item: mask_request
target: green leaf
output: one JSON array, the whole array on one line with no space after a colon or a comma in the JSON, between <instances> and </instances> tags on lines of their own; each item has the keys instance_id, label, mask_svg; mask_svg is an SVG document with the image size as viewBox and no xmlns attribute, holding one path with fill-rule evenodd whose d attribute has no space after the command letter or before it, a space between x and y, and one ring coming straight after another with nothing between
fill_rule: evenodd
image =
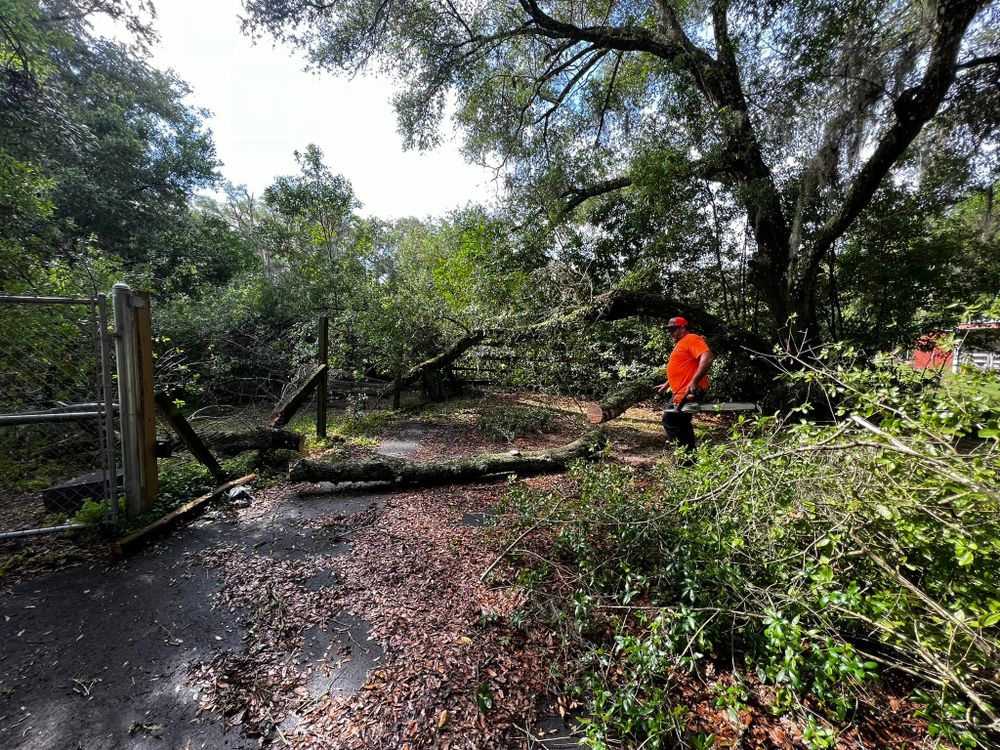
<instances>
[{"instance_id":1,"label":"green leaf","mask_svg":"<svg viewBox=\"0 0 1000 750\"><path fill-rule=\"evenodd\" d=\"M1000 612L994 612L982 618L980 622L980 627L991 627L997 624L1000 620Z\"/></svg>"}]
</instances>

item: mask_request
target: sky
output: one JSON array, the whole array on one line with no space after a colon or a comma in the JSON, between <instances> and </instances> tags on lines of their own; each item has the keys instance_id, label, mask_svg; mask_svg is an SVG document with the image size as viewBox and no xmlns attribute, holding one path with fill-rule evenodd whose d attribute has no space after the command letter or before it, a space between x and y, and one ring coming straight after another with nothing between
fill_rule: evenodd
<instances>
[{"instance_id":1,"label":"sky","mask_svg":"<svg viewBox=\"0 0 1000 750\"><path fill-rule=\"evenodd\" d=\"M468 202L490 202L496 193L492 171L464 162L454 137L432 152L403 151L391 102L393 83L385 79L305 72L304 56L286 45L275 45L269 37L254 43L240 32L241 0L157 0L155 25L160 37L149 62L159 69L172 69L193 88L187 103L207 109L224 178L259 195L276 177L297 172L293 153L314 142L323 150L327 166L348 178L363 205L360 214L385 218L439 216ZM126 32L99 18L93 25L97 34L125 39Z\"/></svg>"}]
</instances>

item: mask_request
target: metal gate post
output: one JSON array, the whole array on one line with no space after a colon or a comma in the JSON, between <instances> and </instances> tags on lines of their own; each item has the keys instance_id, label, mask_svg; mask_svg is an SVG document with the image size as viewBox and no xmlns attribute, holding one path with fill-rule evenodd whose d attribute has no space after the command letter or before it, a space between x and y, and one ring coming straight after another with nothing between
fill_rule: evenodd
<instances>
[{"instance_id":1,"label":"metal gate post","mask_svg":"<svg viewBox=\"0 0 1000 750\"><path fill-rule=\"evenodd\" d=\"M112 292L115 316L115 330L123 462L125 475L124 484L127 515L133 518L151 509L157 489L156 463L149 460L149 447L155 443L155 435L151 433L153 422L152 410L151 355L148 341L140 342L136 308L145 307L147 303L143 297L134 293L126 284L115 284Z\"/></svg>"},{"instance_id":2,"label":"metal gate post","mask_svg":"<svg viewBox=\"0 0 1000 750\"><path fill-rule=\"evenodd\" d=\"M114 423L114 403L113 382L111 371L111 335L108 328L107 296L99 293L97 300L99 336L99 345L102 399L104 404L104 439L105 465L107 473L107 500L105 521L114 526L118 519L118 496L116 450Z\"/></svg>"}]
</instances>

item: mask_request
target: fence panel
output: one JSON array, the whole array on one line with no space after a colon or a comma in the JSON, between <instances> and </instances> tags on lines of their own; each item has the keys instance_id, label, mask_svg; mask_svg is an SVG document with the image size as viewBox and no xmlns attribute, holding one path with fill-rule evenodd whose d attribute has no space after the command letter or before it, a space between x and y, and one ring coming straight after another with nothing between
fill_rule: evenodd
<instances>
[{"instance_id":1,"label":"fence panel","mask_svg":"<svg viewBox=\"0 0 1000 750\"><path fill-rule=\"evenodd\" d=\"M28 536L115 521L117 506L117 470L111 345L106 301L102 295L92 299L0 296L0 540Z\"/></svg>"}]
</instances>

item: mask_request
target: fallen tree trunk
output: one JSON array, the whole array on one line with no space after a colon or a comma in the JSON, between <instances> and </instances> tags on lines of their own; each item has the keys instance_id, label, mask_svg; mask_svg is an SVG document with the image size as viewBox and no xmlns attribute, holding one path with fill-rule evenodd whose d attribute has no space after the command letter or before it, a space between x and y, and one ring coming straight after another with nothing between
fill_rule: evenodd
<instances>
[{"instance_id":1,"label":"fallen tree trunk","mask_svg":"<svg viewBox=\"0 0 1000 750\"><path fill-rule=\"evenodd\" d=\"M316 482L386 482L401 486L426 486L468 482L492 476L513 474L527 476L562 471L574 460L593 458L607 442L600 430L594 430L568 444L551 449L538 451L484 454L462 459L416 462L396 458L384 457L362 462L344 461L300 460L289 471L291 481Z\"/></svg>"},{"instance_id":2,"label":"fallen tree trunk","mask_svg":"<svg viewBox=\"0 0 1000 750\"><path fill-rule=\"evenodd\" d=\"M665 320L680 315L691 321L695 330L705 335L715 351L770 351L770 345L766 340L750 332L732 325L703 310L661 295L624 289L616 289L596 297L588 304L521 329L480 329L466 334L442 352L413 367L399 379L398 388L406 389L432 373L452 364L466 352L476 346L506 346L558 335L563 332L583 326L635 317ZM388 386L383 392L383 397L389 390Z\"/></svg>"},{"instance_id":3,"label":"fallen tree trunk","mask_svg":"<svg viewBox=\"0 0 1000 750\"><path fill-rule=\"evenodd\" d=\"M288 430L276 429L263 429L252 432L207 432L200 435L205 445L218 455L229 457L237 455L245 451L256 450L274 450L285 449L302 452L305 444L305 436L299 433Z\"/></svg>"},{"instance_id":4,"label":"fallen tree trunk","mask_svg":"<svg viewBox=\"0 0 1000 750\"><path fill-rule=\"evenodd\" d=\"M606 396L599 402L588 407L587 413L588 421L594 425L599 425L616 418L633 406L640 402L648 399L655 395L657 385L662 384L665 380L665 373L662 367L648 369L634 379L624 383Z\"/></svg>"}]
</instances>

